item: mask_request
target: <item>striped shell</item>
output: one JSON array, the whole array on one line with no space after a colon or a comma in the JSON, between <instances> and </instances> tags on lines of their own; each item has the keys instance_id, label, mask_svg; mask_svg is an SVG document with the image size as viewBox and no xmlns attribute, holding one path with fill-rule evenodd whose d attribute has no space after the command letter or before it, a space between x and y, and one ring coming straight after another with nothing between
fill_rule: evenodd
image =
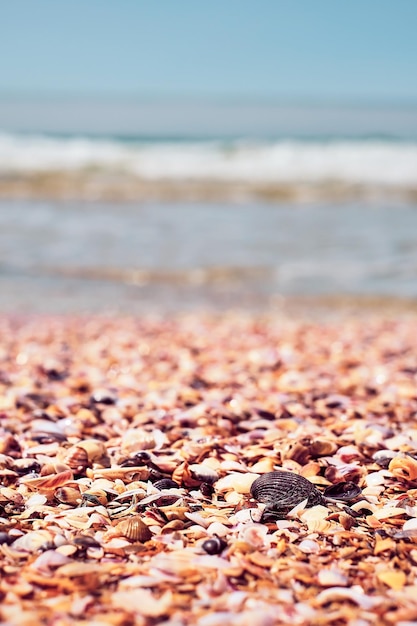
<instances>
[{"instance_id":1,"label":"striped shell","mask_svg":"<svg viewBox=\"0 0 417 626\"><path fill-rule=\"evenodd\" d=\"M267 505L265 512L276 518L284 517L298 504L307 499L307 507L311 507L323 502L323 497L320 491L308 480L302 476L288 471L277 470L262 475L255 480L251 487L251 496L258 501Z\"/></svg>"},{"instance_id":2,"label":"striped shell","mask_svg":"<svg viewBox=\"0 0 417 626\"><path fill-rule=\"evenodd\" d=\"M152 537L152 533L147 525L143 521L140 516L136 515L131 517L130 517L123 520L117 525L117 529L120 534L124 536L131 541L143 543L147 541Z\"/></svg>"}]
</instances>

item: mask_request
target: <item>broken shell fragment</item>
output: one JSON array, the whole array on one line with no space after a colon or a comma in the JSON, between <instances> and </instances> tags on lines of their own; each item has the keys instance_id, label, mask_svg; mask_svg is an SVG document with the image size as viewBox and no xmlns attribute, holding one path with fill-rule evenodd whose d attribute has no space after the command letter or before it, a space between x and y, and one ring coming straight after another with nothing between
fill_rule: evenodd
<instances>
[{"instance_id":1,"label":"broken shell fragment","mask_svg":"<svg viewBox=\"0 0 417 626\"><path fill-rule=\"evenodd\" d=\"M213 469L207 465L203 464L193 464L188 467L192 477L204 483L212 484L218 480L219 476L216 470Z\"/></svg>"},{"instance_id":2,"label":"broken shell fragment","mask_svg":"<svg viewBox=\"0 0 417 626\"><path fill-rule=\"evenodd\" d=\"M401 480L412 481L417 479L417 461L409 455L396 455L390 462L388 466L388 470L397 478Z\"/></svg>"},{"instance_id":3,"label":"broken shell fragment","mask_svg":"<svg viewBox=\"0 0 417 626\"><path fill-rule=\"evenodd\" d=\"M349 502L353 500L361 494L361 488L356 484L352 482L341 482L336 484L328 486L323 492L323 496L327 499L333 499L337 501L342 501Z\"/></svg>"},{"instance_id":4,"label":"broken shell fragment","mask_svg":"<svg viewBox=\"0 0 417 626\"><path fill-rule=\"evenodd\" d=\"M216 491L221 493L229 491L235 491L240 494L249 494L251 490L252 485L259 475L250 473L243 474L243 473L234 472L218 480L215 484Z\"/></svg>"}]
</instances>

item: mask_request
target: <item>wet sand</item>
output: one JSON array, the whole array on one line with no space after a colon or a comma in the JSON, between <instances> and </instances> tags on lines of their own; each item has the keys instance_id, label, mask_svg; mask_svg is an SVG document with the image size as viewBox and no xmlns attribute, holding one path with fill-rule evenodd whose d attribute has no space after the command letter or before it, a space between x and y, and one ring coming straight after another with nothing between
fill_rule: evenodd
<instances>
[{"instance_id":1,"label":"wet sand","mask_svg":"<svg viewBox=\"0 0 417 626\"><path fill-rule=\"evenodd\" d=\"M128 317L0 316L0 511L1 621L12 624L106 624L125 625L271 626L281 624L369 623L402 624L416 616L415 581L417 573L417 474L415 417L417 413L417 317L399 312L390 320L375 314L314 322L274 315L227 313L211 315L194 313L186 315ZM348 501L327 501L307 509L302 501L285 519L263 518L264 506L251 497L250 486L256 477L278 469L295 472L311 481L320 490L349 482L362 490Z\"/></svg>"},{"instance_id":2,"label":"wet sand","mask_svg":"<svg viewBox=\"0 0 417 626\"><path fill-rule=\"evenodd\" d=\"M115 172L97 171L93 168L86 172L59 172L21 173L3 174L0 178L0 198L7 200L26 200L128 202L250 202L256 201L273 203L292 202L299 205L308 202L347 202L358 201L386 203L387 201L413 203L417 202L417 189L413 187L403 187L399 185L381 185L354 183L339 181L310 182L304 181L275 183L238 180L201 179L175 180L161 178L153 180Z\"/></svg>"}]
</instances>

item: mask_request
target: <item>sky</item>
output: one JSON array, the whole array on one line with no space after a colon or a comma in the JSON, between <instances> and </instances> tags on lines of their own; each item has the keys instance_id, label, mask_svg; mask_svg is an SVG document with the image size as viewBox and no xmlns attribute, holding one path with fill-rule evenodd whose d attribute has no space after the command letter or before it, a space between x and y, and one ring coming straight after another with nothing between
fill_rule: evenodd
<instances>
[{"instance_id":1,"label":"sky","mask_svg":"<svg viewBox=\"0 0 417 626\"><path fill-rule=\"evenodd\" d=\"M0 0L0 94L73 94L80 95L256 98L291 98L368 100L417 102L417 0L213 0L207 2L189 0Z\"/></svg>"}]
</instances>

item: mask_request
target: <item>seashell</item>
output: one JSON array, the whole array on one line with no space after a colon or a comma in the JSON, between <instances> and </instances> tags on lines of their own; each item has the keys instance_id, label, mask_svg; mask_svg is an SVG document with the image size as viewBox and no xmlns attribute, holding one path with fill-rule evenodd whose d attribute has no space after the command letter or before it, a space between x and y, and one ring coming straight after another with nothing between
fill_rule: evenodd
<instances>
[{"instance_id":1,"label":"seashell","mask_svg":"<svg viewBox=\"0 0 417 626\"><path fill-rule=\"evenodd\" d=\"M398 591L402 589L406 583L406 575L403 571L397 570L387 570L377 573L377 578L386 585L392 589Z\"/></svg>"},{"instance_id":2,"label":"seashell","mask_svg":"<svg viewBox=\"0 0 417 626\"><path fill-rule=\"evenodd\" d=\"M179 465L175 468L172 474L172 479L180 485L188 487L198 487L201 483L206 481L196 477L195 477L191 471L188 463L185 461Z\"/></svg>"},{"instance_id":3,"label":"seashell","mask_svg":"<svg viewBox=\"0 0 417 626\"><path fill-rule=\"evenodd\" d=\"M48 500L47 496L41 494L35 493L26 501L26 508L37 507L46 504L47 500Z\"/></svg>"},{"instance_id":4,"label":"seashell","mask_svg":"<svg viewBox=\"0 0 417 626\"><path fill-rule=\"evenodd\" d=\"M388 470L393 474L395 478L402 480L411 481L415 480L417 477L417 461L408 455L397 455L389 462Z\"/></svg>"},{"instance_id":5,"label":"seashell","mask_svg":"<svg viewBox=\"0 0 417 626\"><path fill-rule=\"evenodd\" d=\"M372 457L375 462L381 467L384 468L388 468L389 465L391 461L397 454L395 451L389 450L378 450L378 451L374 453Z\"/></svg>"},{"instance_id":6,"label":"seashell","mask_svg":"<svg viewBox=\"0 0 417 626\"><path fill-rule=\"evenodd\" d=\"M221 553L227 546L227 542L215 534L212 538L205 540L202 544L202 548L207 554L214 555Z\"/></svg>"},{"instance_id":7,"label":"seashell","mask_svg":"<svg viewBox=\"0 0 417 626\"><path fill-rule=\"evenodd\" d=\"M270 536L267 536L268 532L268 527L263 524L257 523L252 523L248 524L245 524L238 536L245 542L251 546L257 549L262 549L270 546Z\"/></svg>"},{"instance_id":8,"label":"seashell","mask_svg":"<svg viewBox=\"0 0 417 626\"><path fill-rule=\"evenodd\" d=\"M90 489L83 492L82 497L82 505L100 506L101 505L105 506L108 502L108 498L107 494L104 490L95 488L96 489Z\"/></svg>"},{"instance_id":9,"label":"seashell","mask_svg":"<svg viewBox=\"0 0 417 626\"><path fill-rule=\"evenodd\" d=\"M158 480L152 485L159 490L171 489L173 488L178 489L179 485L174 481L170 479L166 478Z\"/></svg>"},{"instance_id":10,"label":"seashell","mask_svg":"<svg viewBox=\"0 0 417 626\"><path fill-rule=\"evenodd\" d=\"M143 521L141 517L136 515L120 521L116 527L119 533L126 537L128 539L135 542L145 543L147 541L152 538L152 533L147 525Z\"/></svg>"},{"instance_id":11,"label":"seashell","mask_svg":"<svg viewBox=\"0 0 417 626\"><path fill-rule=\"evenodd\" d=\"M334 601L349 600L353 602L366 611L370 610L381 603L381 598L377 597L373 597L365 594L363 588L359 585L355 585L349 588L335 586L320 592L316 598L316 602L321 606Z\"/></svg>"},{"instance_id":12,"label":"seashell","mask_svg":"<svg viewBox=\"0 0 417 626\"><path fill-rule=\"evenodd\" d=\"M269 457L265 457L261 459L250 468L251 472L259 474L262 474L273 471L275 466L275 462L273 458Z\"/></svg>"},{"instance_id":13,"label":"seashell","mask_svg":"<svg viewBox=\"0 0 417 626\"><path fill-rule=\"evenodd\" d=\"M240 473L236 473L232 473L218 480L215 485L216 491L223 492L231 491L235 491L241 494L249 494L251 490L251 487L254 482L260 475L249 473L244 474ZM266 476L269 474L265 474L262 476Z\"/></svg>"},{"instance_id":14,"label":"seashell","mask_svg":"<svg viewBox=\"0 0 417 626\"><path fill-rule=\"evenodd\" d=\"M57 488L54 493L54 497L60 502L66 504L78 505L81 501L81 493L79 487L67 486Z\"/></svg>"},{"instance_id":15,"label":"seashell","mask_svg":"<svg viewBox=\"0 0 417 626\"><path fill-rule=\"evenodd\" d=\"M55 550L47 550L41 554L35 561L31 563L30 567L34 569L43 574L50 575L52 571L62 566L72 562L72 559L60 553Z\"/></svg>"},{"instance_id":16,"label":"seashell","mask_svg":"<svg viewBox=\"0 0 417 626\"><path fill-rule=\"evenodd\" d=\"M416 535L417 533L417 518L413 518L408 520L403 524L402 530L405 531L415 531Z\"/></svg>"},{"instance_id":17,"label":"seashell","mask_svg":"<svg viewBox=\"0 0 417 626\"><path fill-rule=\"evenodd\" d=\"M317 457L333 455L338 449L338 447L336 443L332 441L323 439L316 439L311 442L310 447L310 451L312 458L317 458Z\"/></svg>"},{"instance_id":18,"label":"seashell","mask_svg":"<svg viewBox=\"0 0 417 626\"><path fill-rule=\"evenodd\" d=\"M402 508L390 506L385 506L373 512L373 514L377 520L382 520L403 515L406 511Z\"/></svg>"},{"instance_id":19,"label":"seashell","mask_svg":"<svg viewBox=\"0 0 417 626\"><path fill-rule=\"evenodd\" d=\"M13 536L9 535L7 532L1 531L0 534L0 546L1 544L5 544L9 545L11 543L15 540Z\"/></svg>"},{"instance_id":20,"label":"seashell","mask_svg":"<svg viewBox=\"0 0 417 626\"><path fill-rule=\"evenodd\" d=\"M342 482L358 481L362 477L363 471L362 467L358 465L354 464L343 464L335 466L332 465L327 467L324 473L325 478L331 483Z\"/></svg>"},{"instance_id":21,"label":"seashell","mask_svg":"<svg viewBox=\"0 0 417 626\"><path fill-rule=\"evenodd\" d=\"M214 492L214 488L212 484L204 482L200 484L200 491L202 495L206 498L211 498Z\"/></svg>"},{"instance_id":22,"label":"seashell","mask_svg":"<svg viewBox=\"0 0 417 626\"><path fill-rule=\"evenodd\" d=\"M308 529L310 533L321 532L325 532L333 527L332 526L331 522L326 519L330 512L327 508L321 505L317 505L309 509L304 511L300 514L300 518L303 522L307 524Z\"/></svg>"},{"instance_id":23,"label":"seashell","mask_svg":"<svg viewBox=\"0 0 417 626\"><path fill-rule=\"evenodd\" d=\"M59 461L51 461L44 464L40 472L40 476L43 477L51 475L60 473L70 469L68 465L63 463Z\"/></svg>"},{"instance_id":24,"label":"seashell","mask_svg":"<svg viewBox=\"0 0 417 626\"><path fill-rule=\"evenodd\" d=\"M15 472L16 472L21 476L29 474L39 474L41 470L41 466L35 459L29 458L22 458L20 459L16 459L13 464L13 468Z\"/></svg>"},{"instance_id":25,"label":"seashell","mask_svg":"<svg viewBox=\"0 0 417 626\"><path fill-rule=\"evenodd\" d=\"M339 586L344 587L348 585L348 579L340 570L335 567L332 567L328 569L321 569L318 574L318 582L321 586L326 587L330 587Z\"/></svg>"},{"instance_id":26,"label":"seashell","mask_svg":"<svg viewBox=\"0 0 417 626\"><path fill-rule=\"evenodd\" d=\"M222 523L218 521L213 521L215 522L210 523L207 528L207 533L210 535L214 535L222 537L224 537L230 534L230 529Z\"/></svg>"},{"instance_id":27,"label":"seashell","mask_svg":"<svg viewBox=\"0 0 417 626\"><path fill-rule=\"evenodd\" d=\"M90 464L87 451L77 445L70 448L65 458L66 464L73 470L75 474L83 474Z\"/></svg>"},{"instance_id":28,"label":"seashell","mask_svg":"<svg viewBox=\"0 0 417 626\"><path fill-rule=\"evenodd\" d=\"M53 536L50 532L46 530L41 529L39 530L29 532L15 540L12 545L12 549L19 551L31 553L35 552L43 547L51 545L53 541Z\"/></svg>"},{"instance_id":29,"label":"seashell","mask_svg":"<svg viewBox=\"0 0 417 626\"><path fill-rule=\"evenodd\" d=\"M54 490L63 485L73 480L73 473L70 469L59 473L42 477L36 478L32 478L24 477L20 479L21 483L30 488L36 489L40 491L47 491Z\"/></svg>"},{"instance_id":30,"label":"seashell","mask_svg":"<svg viewBox=\"0 0 417 626\"><path fill-rule=\"evenodd\" d=\"M150 619L146 619L146 623L151 623L161 622L164 616L168 614L173 602L172 597L172 591L164 591L157 599L150 590L139 588L129 590L117 591L113 592L109 600L113 609L118 610L135 614L140 610L140 614ZM145 623L142 619L139 623ZM114 610L111 612L115 614Z\"/></svg>"},{"instance_id":31,"label":"seashell","mask_svg":"<svg viewBox=\"0 0 417 626\"><path fill-rule=\"evenodd\" d=\"M348 463L348 465L351 461L364 458L362 454L356 447L352 445L342 446L340 449L339 447L337 455L343 463Z\"/></svg>"},{"instance_id":32,"label":"seashell","mask_svg":"<svg viewBox=\"0 0 417 626\"><path fill-rule=\"evenodd\" d=\"M163 572L164 573L172 576L186 576L198 572L198 568L195 562L195 552L181 548L173 550L170 552L159 552L152 560L152 567Z\"/></svg>"},{"instance_id":33,"label":"seashell","mask_svg":"<svg viewBox=\"0 0 417 626\"><path fill-rule=\"evenodd\" d=\"M375 472L369 473L365 478L365 484L369 487L374 487L378 486L385 485L386 481L386 478L391 476L388 470L380 470Z\"/></svg>"},{"instance_id":34,"label":"seashell","mask_svg":"<svg viewBox=\"0 0 417 626\"><path fill-rule=\"evenodd\" d=\"M87 439L77 443L76 446L86 451L88 458L90 463L100 460L107 455L107 451L104 443L97 439Z\"/></svg>"},{"instance_id":35,"label":"seashell","mask_svg":"<svg viewBox=\"0 0 417 626\"><path fill-rule=\"evenodd\" d=\"M316 541L308 539L304 539L306 540L301 541L299 545L298 546L299 550L306 554L316 554L321 551L320 550L320 546Z\"/></svg>"},{"instance_id":36,"label":"seashell","mask_svg":"<svg viewBox=\"0 0 417 626\"><path fill-rule=\"evenodd\" d=\"M243 499L243 495L238 493L234 491L230 491L230 492L225 493L224 498L227 503L233 506L235 506L239 504Z\"/></svg>"},{"instance_id":37,"label":"seashell","mask_svg":"<svg viewBox=\"0 0 417 626\"><path fill-rule=\"evenodd\" d=\"M121 441L121 447L122 453L127 455L136 453L140 451L154 449L159 451L167 441L166 435L160 429L155 429L150 432L145 430L142 428L130 428L124 432Z\"/></svg>"},{"instance_id":38,"label":"seashell","mask_svg":"<svg viewBox=\"0 0 417 626\"><path fill-rule=\"evenodd\" d=\"M298 442L292 445L291 445L288 451L285 455L285 459L291 459L295 461L301 465L306 465L311 458L311 452L309 442L305 443L301 442Z\"/></svg>"},{"instance_id":39,"label":"seashell","mask_svg":"<svg viewBox=\"0 0 417 626\"><path fill-rule=\"evenodd\" d=\"M311 477L314 478L318 476L321 470L321 465L316 461L311 461L305 465L300 469L300 473L303 477L307 478Z\"/></svg>"},{"instance_id":40,"label":"seashell","mask_svg":"<svg viewBox=\"0 0 417 626\"><path fill-rule=\"evenodd\" d=\"M353 482L341 482L336 484L328 486L323 493L324 498L333 500L349 502L353 500L361 494L361 488Z\"/></svg>"},{"instance_id":41,"label":"seashell","mask_svg":"<svg viewBox=\"0 0 417 626\"><path fill-rule=\"evenodd\" d=\"M311 507L323 502L323 497L320 491L307 479L295 473L279 470L259 476L253 483L250 490L252 497L258 501L267 505L265 512L272 514L277 518L284 517L298 504L307 498L306 506Z\"/></svg>"},{"instance_id":42,"label":"seashell","mask_svg":"<svg viewBox=\"0 0 417 626\"><path fill-rule=\"evenodd\" d=\"M219 476L216 470L204 464L191 464L188 468L191 473L191 476L204 483L212 484L218 480Z\"/></svg>"}]
</instances>

